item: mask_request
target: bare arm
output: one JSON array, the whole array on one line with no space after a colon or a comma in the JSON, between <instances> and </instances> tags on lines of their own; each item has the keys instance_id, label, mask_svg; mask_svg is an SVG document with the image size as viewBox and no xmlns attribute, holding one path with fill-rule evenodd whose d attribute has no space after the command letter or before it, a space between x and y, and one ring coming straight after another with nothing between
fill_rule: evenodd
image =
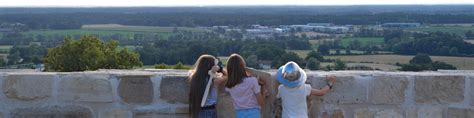
<instances>
[{"instance_id":1,"label":"bare arm","mask_svg":"<svg viewBox=\"0 0 474 118\"><path fill-rule=\"evenodd\" d=\"M224 83L225 83L226 79L227 81L227 76L222 76L218 77L214 77L213 81L215 86L218 86Z\"/></svg>"},{"instance_id":2,"label":"bare arm","mask_svg":"<svg viewBox=\"0 0 474 118\"><path fill-rule=\"evenodd\" d=\"M311 95L319 96L323 96L327 93L329 92L330 88L329 86L325 86L324 88L320 89L311 89Z\"/></svg>"},{"instance_id":3,"label":"bare arm","mask_svg":"<svg viewBox=\"0 0 474 118\"><path fill-rule=\"evenodd\" d=\"M321 96L323 96L331 90L331 87L336 80L336 77L333 75L329 76L327 76L326 79L330 85L327 85L321 89L311 89L311 91L310 95Z\"/></svg>"},{"instance_id":4,"label":"bare arm","mask_svg":"<svg viewBox=\"0 0 474 118\"><path fill-rule=\"evenodd\" d=\"M262 92L261 92L257 94L256 95L258 104L261 106L265 105L264 104L264 98L262 94Z\"/></svg>"},{"instance_id":5,"label":"bare arm","mask_svg":"<svg viewBox=\"0 0 474 118\"><path fill-rule=\"evenodd\" d=\"M211 69L213 70L211 70L207 73L213 78L214 86L218 86L226 82L227 78L227 73L224 69L222 73L217 73L216 71L219 69L218 66L215 66Z\"/></svg>"}]
</instances>

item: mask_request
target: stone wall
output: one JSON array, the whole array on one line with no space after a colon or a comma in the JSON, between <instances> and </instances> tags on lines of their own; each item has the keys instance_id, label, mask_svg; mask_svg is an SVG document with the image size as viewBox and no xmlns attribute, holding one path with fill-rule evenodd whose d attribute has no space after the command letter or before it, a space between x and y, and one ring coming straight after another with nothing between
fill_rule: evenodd
<instances>
[{"instance_id":1,"label":"stone wall","mask_svg":"<svg viewBox=\"0 0 474 118\"><path fill-rule=\"evenodd\" d=\"M146 118L150 117L169 118L188 117L188 85L186 81L187 71L169 70L136 70L132 71L120 70L100 70L102 71L63 73L21 72L5 72L0 74L0 118L13 118L48 117L59 118L66 117L89 118ZM323 97L309 96L309 116L315 118L444 118L474 118L474 73L469 71L412 72L351 71L340 71L330 72L312 71L308 73L308 82L314 88L325 87L324 76L331 74L336 75L338 80L334 85L333 90ZM263 118L278 117L281 111L279 100L275 98L277 83L270 73L275 73L271 71L264 72L252 70L253 74L267 83L268 94L262 112ZM217 108L219 117L232 118L233 111L232 100L229 95L220 88Z\"/></svg>"}]
</instances>

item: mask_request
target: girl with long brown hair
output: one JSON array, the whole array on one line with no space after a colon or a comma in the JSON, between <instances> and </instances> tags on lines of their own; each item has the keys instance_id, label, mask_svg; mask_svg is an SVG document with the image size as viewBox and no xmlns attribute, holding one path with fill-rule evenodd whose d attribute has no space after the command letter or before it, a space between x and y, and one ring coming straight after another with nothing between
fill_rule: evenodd
<instances>
[{"instance_id":1,"label":"girl with long brown hair","mask_svg":"<svg viewBox=\"0 0 474 118\"><path fill-rule=\"evenodd\" d=\"M191 118L216 118L217 114L215 108L217 101L217 86L225 81L225 73L218 64L219 61L214 56L208 55L203 55L198 58L195 64L194 70L192 70L188 79L190 84L189 102L189 110Z\"/></svg>"},{"instance_id":2,"label":"girl with long brown hair","mask_svg":"<svg viewBox=\"0 0 474 118\"><path fill-rule=\"evenodd\" d=\"M228 59L226 68L228 73L227 77L227 81L225 85L226 89L230 94L233 100L233 104L236 111L236 118L260 118L260 108L263 104L263 96L260 91L260 86L256 77L252 77L249 73L246 72L246 68L244 59L240 55L236 54L232 54Z\"/></svg>"}]
</instances>

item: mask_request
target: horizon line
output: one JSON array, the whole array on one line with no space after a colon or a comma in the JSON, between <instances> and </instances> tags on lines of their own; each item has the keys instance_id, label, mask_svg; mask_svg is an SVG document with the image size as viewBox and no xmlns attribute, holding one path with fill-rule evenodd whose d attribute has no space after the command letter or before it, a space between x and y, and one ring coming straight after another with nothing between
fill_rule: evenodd
<instances>
[{"instance_id":1,"label":"horizon line","mask_svg":"<svg viewBox=\"0 0 474 118\"><path fill-rule=\"evenodd\" d=\"M468 5L474 5L474 3L457 3L449 4L444 3L440 4L322 4L302 5L297 4L291 5L279 5L265 4L245 5L138 5L124 6L104 5L52 5L28 5L20 6L22 5L16 6L4 6L0 5L0 8L124 8L145 7L257 7L261 6L268 7L273 7L271 6L277 7L292 6L296 7L301 6L447 6Z\"/></svg>"}]
</instances>

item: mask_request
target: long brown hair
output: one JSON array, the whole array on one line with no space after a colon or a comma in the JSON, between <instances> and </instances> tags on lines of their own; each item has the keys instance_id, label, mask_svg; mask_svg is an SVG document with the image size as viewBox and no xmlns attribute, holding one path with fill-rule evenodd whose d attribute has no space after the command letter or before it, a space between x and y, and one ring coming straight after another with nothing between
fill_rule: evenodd
<instances>
[{"instance_id":1,"label":"long brown hair","mask_svg":"<svg viewBox=\"0 0 474 118\"><path fill-rule=\"evenodd\" d=\"M189 112L191 117L193 118L197 118L201 109L201 103L202 99L205 89L207 83L206 82L209 77L208 72L215 64L216 57L209 55L201 55L196 62L193 71L192 69L192 73L188 78L190 83L189 98Z\"/></svg>"},{"instance_id":2,"label":"long brown hair","mask_svg":"<svg viewBox=\"0 0 474 118\"><path fill-rule=\"evenodd\" d=\"M248 76L246 72L245 63L244 59L239 55L237 54L232 54L228 59L226 68L228 76L228 79L225 85L227 88L231 88L240 83L242 83L243 79Z\"/></svg>"}]
</instances>

